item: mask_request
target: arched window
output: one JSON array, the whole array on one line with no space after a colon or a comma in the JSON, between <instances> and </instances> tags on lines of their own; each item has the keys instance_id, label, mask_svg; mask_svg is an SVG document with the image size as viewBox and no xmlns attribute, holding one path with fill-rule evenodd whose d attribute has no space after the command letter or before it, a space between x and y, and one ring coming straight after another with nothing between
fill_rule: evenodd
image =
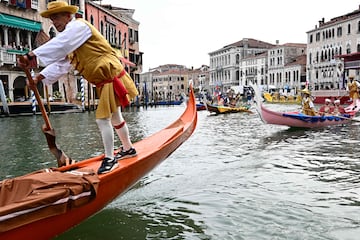
<instances>
[{"instance_id":1,"label":"arched window","mask_svg":"<svg viewBox=\"0 0 360 240\"><path fill-rule=\"evenodd\" d=\"M102 20L100 23L100 32L103 36L104 34L104 25Z\"/></svg>"},{"instance_id":2,"label":"arched window","mask_svg":"<svg viewBox=\"0 0 360 240\"><path fill-rule=\"evenodd\" d=\"M121 35L121 31L119 29L118 36L119 45L121 48L122 44Z\"/></svg>"},{"instance_id":3,"label":"arched window","mask_svg":"<svg viewBox=\"0 0 360 240\"><path fill-rule=\"evenodd\" d=\"M352 53L351 52L350 44L347 44L346 49L346 53L348 54Z\"/></svg>"},{"instance_id":4,"label":"arched window","mask_svg":"<svg viewBox=\"0 0 360 240\"><path fill-rule=\"evenodd\" d=\"M90 22L93 26L94 24L94 19L92 15L90 17Z\"/></svg>"},{"instance_id":5,"label":"arched window","mask_svg":"<svg viewBox=\"0 0 360 240\"><path fill-rule=\"evenodd\" d=\"M236 54L236 64L239 64L240 62L240 55L238 54Z\"/></svg>"}]
</instances>

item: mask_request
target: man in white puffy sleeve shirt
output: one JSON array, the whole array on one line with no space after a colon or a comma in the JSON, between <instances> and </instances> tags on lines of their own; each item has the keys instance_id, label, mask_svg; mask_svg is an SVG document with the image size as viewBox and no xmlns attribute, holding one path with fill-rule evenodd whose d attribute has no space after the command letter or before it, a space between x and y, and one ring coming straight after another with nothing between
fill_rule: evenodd
<instances>
[{"instance_id":1,"label":"man in white puffy sleeve shirt","mask_svg":"<svg viewBox=\"0 0 360 240\"><path fill-rule=\"evenodd\" d=\"M38 48L24 55L23 61L19 59L18 63L20 67L28 67L32 58L36 57L47 67L34 77L34 85L41 81L47 85L50 85L57 81L61 76L68 73L72 65L86 79L91 83L95 85L100 97L96 113L96 122L100 130L105 152L105 156L99 169L97 174L107 173L118 167L118 160L125 158L136 156L136 151L131 142L127 125L121 114L121 106L125 107L129 104L129 100L133 99L138 93L135 84L120 62L118 57L115 52L105 38L89 23L82 19L75 19L74 15L77 11L79 7L69 5L65 2L58 1L48 2L48 9L40 13L41 17L49 18L59 33L57 36ZM114 133L113 128L114 128L123 146L114 157Z\"/></svg>"}]
</instances>

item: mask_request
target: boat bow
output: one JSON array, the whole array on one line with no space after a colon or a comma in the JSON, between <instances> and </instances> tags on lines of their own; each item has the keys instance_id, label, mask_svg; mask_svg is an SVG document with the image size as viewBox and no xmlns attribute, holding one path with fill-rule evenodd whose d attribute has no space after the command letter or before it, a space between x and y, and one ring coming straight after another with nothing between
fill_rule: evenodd
<instances>
[{"instance_id":1,"label":"boat bow","mask_svg":"<svg viewBox=\"0 0 360 240\"><path fill-rule=\"evenodd\" d=\"M87 197L86 201L70 206L73 202L74 197L68 197L61 195L59 199L54 197L52 201L44 203L40 200L32 203L30 206L18 208L16 206L10 211L10 206L9 202L0 202L0 239L25 239L29 238L36 239L50 239L66 231L99 211L121 194L125 192L139 180L164 160L192 135L196 127L197 121L197 115L194 92L191 84L186 109L179 118L167 127L152 135L134 144L138 154L137 156L119 161L119 167L109 173L97 175L96 171L99 167L102 161L103 155L77 162L76 164L55 169L57 180L62 179L61 175L65 176L72 172L74 176L84 177L84 171L92 176L93 180L86 189L86 192L92 192L92 195ZM60 199L64 204L65 199L70 200L65 205L65 211L55 213L53 208ZM3 194L5 187L5 180L0 183L0 193ZM31 221L25 221L27 217L31 214ZM46 190L51 193L53 189L51 186ZM43 210L49 210L51 214L45 214ZM26 175L27 178L32 174L37 174L38 172ZM10 226L9 222L16 223ZM80 196L81 192L75 195ZM45 172L49 170L42 170Z\"/></svg>"}]
</instances>

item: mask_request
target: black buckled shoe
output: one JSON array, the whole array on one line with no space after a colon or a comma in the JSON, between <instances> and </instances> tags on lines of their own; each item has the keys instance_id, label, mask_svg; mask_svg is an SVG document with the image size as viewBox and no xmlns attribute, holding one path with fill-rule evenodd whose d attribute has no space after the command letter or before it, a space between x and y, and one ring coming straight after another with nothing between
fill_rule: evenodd
<instances>
[{"instance_id":1,"label":"black buckled shoe","mask_svg":"<svg viewBox=\"0 0 360 240\"><path fill-rule=\"evenodd\" d=\"M118 167L119 165L116 159L115 158L111 158L108 157L104 158L100 167L98 170L98 174L102 174L107 173Z\"/></svg>"},{"instance_id":2,"label":"black buckled shoe","mask_svg":"<svg viewBox=\"0 0 360 240\"><path fill-rule=\"evenodd\" d=\"M137 154L136 150L133 147L131 148L130 149L126 151L122 150L117 153L115 157L116 160L124 159L136 156Z\"/></svg>"}]
</instances>

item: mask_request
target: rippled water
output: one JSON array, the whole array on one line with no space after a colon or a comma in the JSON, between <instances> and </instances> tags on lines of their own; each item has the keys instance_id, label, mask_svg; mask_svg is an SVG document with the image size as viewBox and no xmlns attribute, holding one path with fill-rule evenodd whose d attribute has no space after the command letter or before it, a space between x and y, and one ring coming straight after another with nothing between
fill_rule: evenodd
<instances>
[{"instance_id":1,"label":"rippled water","mask_svg":"<svg viewBox=\"0 0 360 240\"><path fill-rule=\"evenodd\" d=\"M198 112L198 125L192 137L186 142L165 161L126 193L119 197L102 211L73 229L61 235L57 239L297 239L359 239L360 233L360 183L359 174L360 164L358 151L359 147L360 124L355 122L347 126L338 126L316 130L295 130L284 127L263 124L257 114L250 115L239 113L226 115L210 116L207 111ZM55 165L39 127L42 122L41 116L29 117L0 119L1 134L0 143L0 177L4 178L25 173L36 168ZM52 115L50 120L57 132L57 141L65 152L74 158L80 159L101 153L102 148L93 114ZM151 108L137 112L126 112L124 115L130 127L131 135L136 141L166 126L180 115L183 110L182 106L166 108ZM272 104L271 108L279 110L286 107Z\"/></svg>"}]
</instances>

